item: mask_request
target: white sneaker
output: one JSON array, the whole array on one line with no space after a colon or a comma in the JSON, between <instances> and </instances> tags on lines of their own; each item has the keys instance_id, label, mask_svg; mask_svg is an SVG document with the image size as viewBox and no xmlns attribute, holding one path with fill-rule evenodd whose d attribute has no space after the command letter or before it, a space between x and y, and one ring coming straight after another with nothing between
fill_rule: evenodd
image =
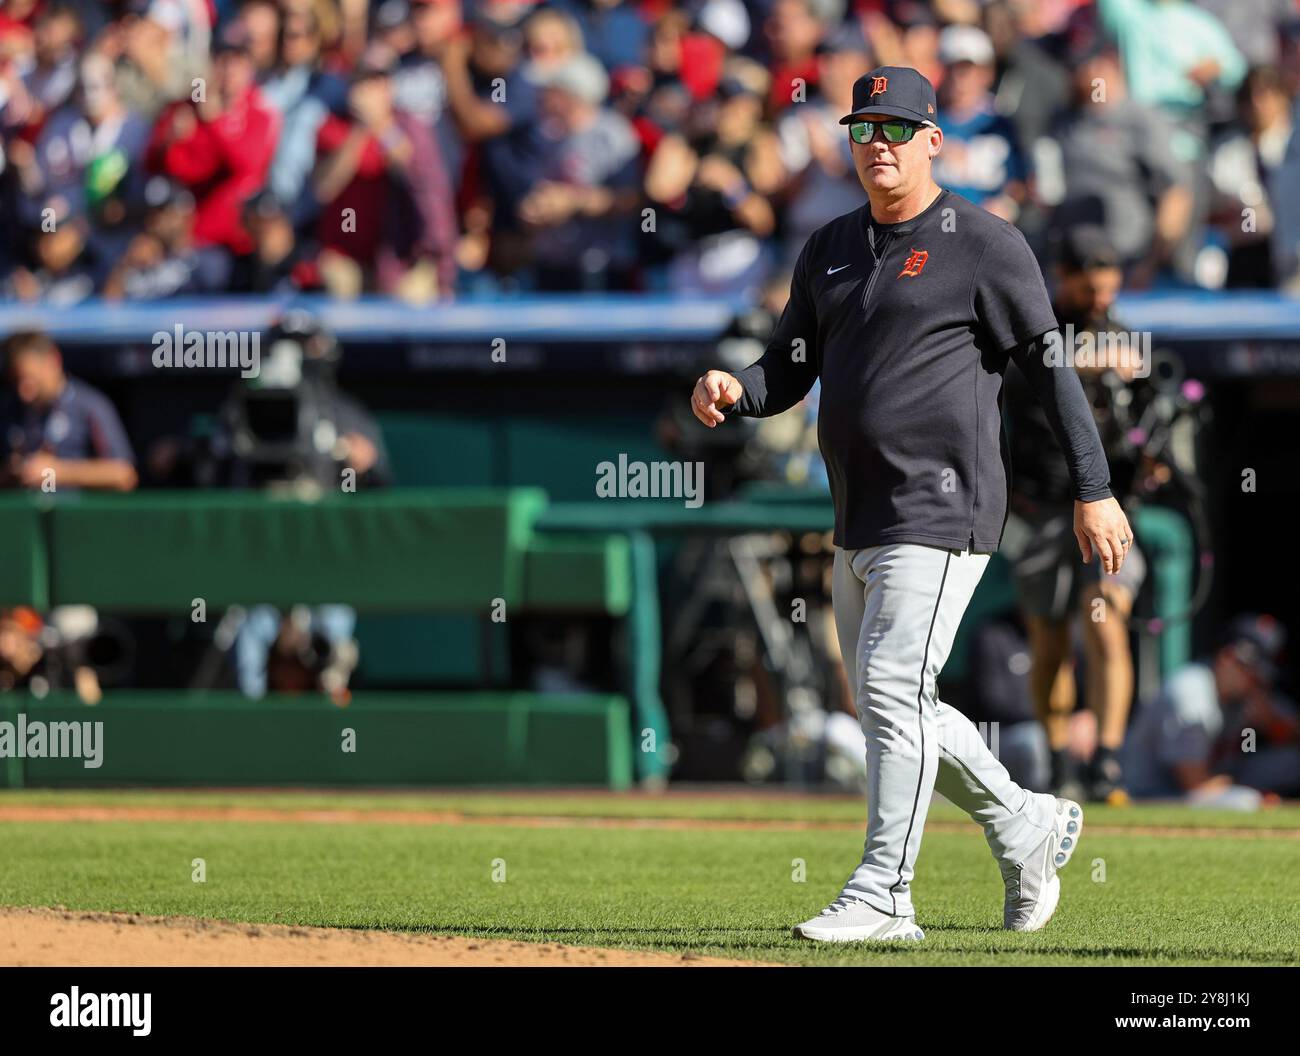
<instances>
[{"instance_id":1,"label":"white sneaker","mask_svg":"<svg viewBox=\"0 0 1300 1056\"><path fill-rule=\"evenodd\" d=\"M1039 931L1051 920L1060 900L1060 884L1057 872L1069 862L1081 836L1083 825L1083 812L1078 803L1068 799L1054 797L1055 815L1052 831L1038 848L1023 862L1003 865L1002 872L1005 886L1004 929L1025 932Z\"/></svg>"},{"instance_id":2,"label":"white sneaker","mask_svg":"<svg viewBox=\"0 0 1300 1056\"><path fill-rule=\"evenodd\" d=\"M840 895L821 914L793 928L793 937L826 942L843 942L877 940L921 940L925 936L912 917L894 917L881 913L860 900L846 895Z\"/></svg>"}]
</instances>

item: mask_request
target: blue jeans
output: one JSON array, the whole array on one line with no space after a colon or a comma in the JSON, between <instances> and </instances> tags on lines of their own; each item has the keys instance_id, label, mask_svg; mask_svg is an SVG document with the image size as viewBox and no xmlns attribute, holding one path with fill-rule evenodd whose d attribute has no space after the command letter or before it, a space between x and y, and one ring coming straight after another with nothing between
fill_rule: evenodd
<instances>
[{"instance_id":1,"label":"blue jeans","mask_svg":"<svg viewBox=\"0 0 1300 1056\"><path fill-rule=\"evenodd\" d=\"M250 609L236 636L234 651L238 686L246 697L259 699L267 693L267 661L279 631L283 616L279 609L271 605L257 605ZM322 635L333 646L352 639L356 624L356 611L348 605L328 604L310 608L309 631Z\"/></svg>"}]
</instances>

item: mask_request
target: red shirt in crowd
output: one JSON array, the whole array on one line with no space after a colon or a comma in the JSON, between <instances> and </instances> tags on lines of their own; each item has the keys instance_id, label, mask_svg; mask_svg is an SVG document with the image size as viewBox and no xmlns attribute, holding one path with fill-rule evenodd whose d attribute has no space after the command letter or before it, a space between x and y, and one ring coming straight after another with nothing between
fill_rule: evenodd
<instances>
[{"instance_id":1,"label":"red shirt in crowd","mask_svg":"<svg viewBox=\"0 0 1300 1056\"><path fill-rule=\"evenodd\" d=\"M406 173L391 164L383 148L373 134L367 134L357 168L350 182L322 210L317 232L320 248L334 250L376 271L377 289L390 290L406 267L424 257L434 262L441 291L453 290L456 273L454 253L458 231L455 209L455 192L437 141L427 125L401 110L394 113L395 128L410 142L413 154ZM322 160L341 148L355 127L353 120L332 114L323 123L317 135L317 156Z\"/></svg>"},{"instance_id":2,"label":"red shirt in crowd","mask_svg":"<svg viewBox=\"0 0 1300 1056\"><path fill-rule=\"evenodd\" d=\"M279 135L280 116L265 103L256 87L250 88L243 97L212 120L204 120L193 103L187 100L166 106L156 122L146 154L146 168L169 176L188 188L196 199L195 244L225 246L237 255L251 252L254 244L242 225L241 213L244 202L264 187ZM173 140L173 124L179 111L189 109L195 116L195 125L189 134Z\"/></svg>"}]
</instances>

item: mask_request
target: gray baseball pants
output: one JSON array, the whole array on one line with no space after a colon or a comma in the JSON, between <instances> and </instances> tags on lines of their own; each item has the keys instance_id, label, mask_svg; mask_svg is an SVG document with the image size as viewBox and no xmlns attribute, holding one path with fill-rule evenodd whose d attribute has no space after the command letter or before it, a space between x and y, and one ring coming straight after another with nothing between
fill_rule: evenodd
<instances>
[{"instance_id":1,"label":"gray baseball pants","mask_svg":"<svg viewBox=\"0 0 1300 1056\"><path fill-rule=\"evenodd\" d=\"M843 889L881 912L896 916L913 916L911 886L930 799L935 788L979 823L997 861L1017 862L1041 844L1053 825L1049 801L1015 784L967 717L937 699L936 680L947 658L963 614L991 555L914 544L892 544L854 550L835 549L832 595L840 647L866 741L868 819L863 857Z\"/></svg>"}]
</instances>

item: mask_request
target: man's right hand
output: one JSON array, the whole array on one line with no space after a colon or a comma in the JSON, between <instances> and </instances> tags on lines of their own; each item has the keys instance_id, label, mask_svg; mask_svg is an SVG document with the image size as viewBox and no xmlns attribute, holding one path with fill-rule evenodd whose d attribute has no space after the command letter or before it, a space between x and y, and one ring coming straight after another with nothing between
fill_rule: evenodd
<instances>
[{"instance_id":1,"label":"man's right hand","mask_svg":"<svg viewBox=\"0 0 1300 1056\"><path fill-rule=\"evenodd\" d=\"M744 391L739 381L729 373L717 370L710 370L697 381L691 400L692 409L698 419L711 429L724 421L725 417L720 408L725 408L737 402L743 397Z\"/></svg>"}]
</instances>

